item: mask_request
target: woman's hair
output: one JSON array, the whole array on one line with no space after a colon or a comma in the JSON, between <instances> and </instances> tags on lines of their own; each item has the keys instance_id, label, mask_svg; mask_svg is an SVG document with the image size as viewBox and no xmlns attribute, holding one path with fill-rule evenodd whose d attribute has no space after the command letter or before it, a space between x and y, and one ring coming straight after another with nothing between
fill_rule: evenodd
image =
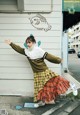
<instances>
[{"instance_id":1,"label":"woman's hair","mask_svg":"<svg viewBox=\"0 0 80 115\"><path fill-rule=\"evenodd\" d=\"M31 42L36 43L36 41L33 35L29 35L31 36L27 37L26 42L27 44L27 42Z\"/></svg>"}]
</instances>

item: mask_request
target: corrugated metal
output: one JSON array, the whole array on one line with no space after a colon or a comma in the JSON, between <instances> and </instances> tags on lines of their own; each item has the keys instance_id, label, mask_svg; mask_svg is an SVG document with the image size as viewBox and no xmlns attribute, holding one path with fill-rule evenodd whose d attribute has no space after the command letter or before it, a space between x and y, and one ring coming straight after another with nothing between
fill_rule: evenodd
<instances>
[{"instance_id":1,"label":"corrugated metal","mask_svg":"<svg viewBox=\"0 0 80 115\"><path fill-rule=\"evenodd\" d=\"M38 29L33 27L30 22L30 18L31 18L37 15L37 13L25 14L0 14L0 94L3 95L30 95L30 94L32 95L34 90L33 89L33 77L32 70L28 61L24 55L19 54L12 49L11 48L11 47L4 43L5 38L6 39L10 39L15 43L23 47L24 47L23 44L27 36L28 36L31 34L33 34L38 42L39 39L41 42L41 48L45 49L44 50L57 56L61 56L61 47L62 29L62 0L57 0L53 0L53 8L51 13L40 13L47 21L51 26L52 27L50 30L46 31L42 30L38 30ZM46 61L50 69L59 74L61 74L61 65L52 64L52 63Z\"/></svg>"},{"instance_id":2,"label":"corrugated metal","mask_svg":"<svg viewBox=\"0 0 80 115\"><path fill-rule=\"evenodd\" d=\"M63 11L69 11L69 8L72 12L74 9L74 12L80 12L80 0L63 0Z\"/></svg>"}]
</instances>

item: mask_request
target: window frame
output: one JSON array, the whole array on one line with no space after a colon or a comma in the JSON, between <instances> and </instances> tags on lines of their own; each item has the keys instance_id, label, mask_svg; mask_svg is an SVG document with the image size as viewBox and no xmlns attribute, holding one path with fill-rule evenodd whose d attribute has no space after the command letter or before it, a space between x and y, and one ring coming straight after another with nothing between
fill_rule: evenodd
<instances>
[{"instance_id":1,"label":"window frame","mask_svg":"<svg viewBox=\"0 0 80 115\"><path fill-rule=\"evenodd\" d=\"M33 9L29 10L26 10L25 7L25 0L16 0L16 4L15 6L14 4L12 8L9 4L9 7L11 7L11 9L8 9L8 4L7 7L5 3L6 8L4 10L4 7L1 11L0 9L0 13L51 13L52 11L53 4L52 6L53 3L52 0L51 1L50 3L51 7L50 5L51 8L46 11L47 10L39 10L41 11L37 10L38 11L34 10L33 11L34 7ZM7 0L5 0L5 1L6 1Z\"/></svg>"}]
</instances>

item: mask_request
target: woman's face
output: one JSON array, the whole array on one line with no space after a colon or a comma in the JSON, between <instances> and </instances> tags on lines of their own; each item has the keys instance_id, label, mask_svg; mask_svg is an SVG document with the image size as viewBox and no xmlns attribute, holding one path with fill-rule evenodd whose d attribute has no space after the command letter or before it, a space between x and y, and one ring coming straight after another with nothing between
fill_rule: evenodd
<instances>
[{"instance_id":1,"label":"woman's face","mask_svg":"<svg viewBox=\"0 0 80 115\"><path fill-rule=\"evenodd\" d=\"M30 49L32 47L34 43L29 40L27 41L27 45Z\"/></svg>"}]
</instances>

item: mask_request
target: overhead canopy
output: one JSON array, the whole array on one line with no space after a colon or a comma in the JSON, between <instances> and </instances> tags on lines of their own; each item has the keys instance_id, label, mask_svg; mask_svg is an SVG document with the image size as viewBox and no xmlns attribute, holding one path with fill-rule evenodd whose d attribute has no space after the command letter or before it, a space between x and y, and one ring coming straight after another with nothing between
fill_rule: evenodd
<instances>
[{"instance_id":1,"label":"overhead canopy","mask_svg":"<svg viewBox=\"0 0 80 115\"><path fill-rule=\"evenodd\" d=\"M66 30L74 25L76 25L79 21L80 23L80 13L79 12L73 13L75 14L70 14L67 12L63 12L63 31Z\"/></svg>"},{"instance_id":2,"label":"overhead canopy","mask_svg":"<svg viewBox=\"0 0 80 115\"><path fill-rule=\"evenodd\" d=\"M80 22L80 0L63 0L63 9L62 7L63 13L63 30L67 30L70 26L71 27L79 22Z\"/></svg>"},{"instance_id":3,"label":"overhead canopy","mask_svg":"<svg viewBox=\"0 0 80 115\"><path fill-rule=\"evenodd\" d=\"M73 10L74 8L75 12L80 12L80 0L63 0L63 11L67 11L72 8Z\"/></svg>"}]
</instances>

